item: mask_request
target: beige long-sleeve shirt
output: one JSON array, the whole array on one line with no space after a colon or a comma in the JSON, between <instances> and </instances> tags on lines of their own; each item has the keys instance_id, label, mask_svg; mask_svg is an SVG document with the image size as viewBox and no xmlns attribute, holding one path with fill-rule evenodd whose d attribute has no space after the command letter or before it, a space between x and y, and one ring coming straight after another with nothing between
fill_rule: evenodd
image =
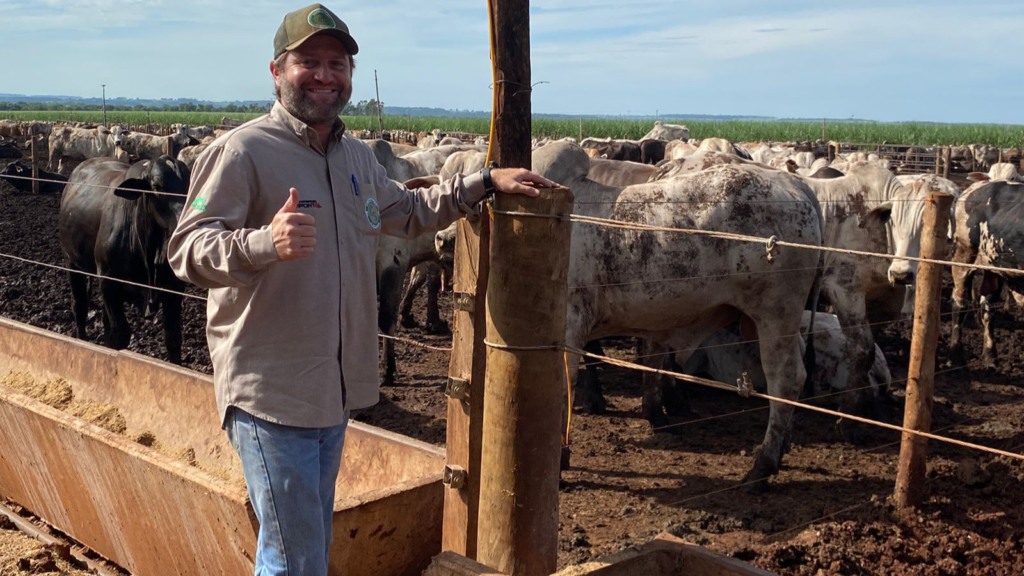
<instances>
[{"instance_id":1,"label":"beige long-sleeve shirt","mask_svg":"<svg viewBox=\"0 0 1024 576\"><path fill-rule=\"evenodd\" d=\"M375 255L380 234L412 236L443 227L472 210L485 193L481 175L459 176L434 187L411 190L389 179L367 145L345 133L340 120L325 152L320 148L315 132L276 103L268 115L252 120L216 140L195 163L187 203L169 243L169 260L178 277L210 290L207 303L207 339L213 364L216 398L222 422L229 406L236 406L256 416L276 423L304 427L322 427L341 424L344 410L370 406L379 400ZM291 186L299 189L299 210L315 216L316 244L312 257L279 262L269 223L284 204Z\"/></svg>"}]
</instances>

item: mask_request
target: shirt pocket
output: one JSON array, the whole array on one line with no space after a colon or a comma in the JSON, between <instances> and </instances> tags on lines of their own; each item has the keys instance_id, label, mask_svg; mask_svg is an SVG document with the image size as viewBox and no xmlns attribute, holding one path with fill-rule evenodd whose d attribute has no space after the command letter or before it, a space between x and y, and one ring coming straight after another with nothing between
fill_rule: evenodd
<instances>
[{"instance_id":1,"label":"shirt pocket","mask_svg":"<svg viewBox=\"0 0 1024 576\"><path fill-rule=\"evenodd\" d=\"M352 213L356 224L356 228L361 237L369 237L374 239L381 235L382 219L380 206L374 188L363 181L354 174L350 176L349 184L352 190L351 196L353 204Z\"/></svg>"}]
</instances>

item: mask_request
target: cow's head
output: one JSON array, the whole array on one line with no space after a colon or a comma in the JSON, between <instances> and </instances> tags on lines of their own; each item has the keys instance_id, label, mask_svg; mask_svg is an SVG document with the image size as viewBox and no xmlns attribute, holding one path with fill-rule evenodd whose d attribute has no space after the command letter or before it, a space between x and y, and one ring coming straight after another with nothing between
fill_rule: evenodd
<instances>
[{"instance_id":1,"label":"cow's head","mask_svg":"<svg viewBox=\"0 0 1024 576\"><path fill-rule=\"evenodd\" d=\"M916 258L920 257L920 243L923 226L923 218L925 203L929 194L945 191L935 175L922 175L908 183L892 195L889 200L869 211L866 219L874 219L889 223L890 251L894 256ZM910 285L916 281L917 261L901 259L894 259L890 265L887 272L889 282L893 285L901 284Z\"/></svg>"},{"instance_id":2,"label":"cow's head","mask_svg":"<svg viewBox=\"0 0 1024 576\"><path fill-rule=\"evenodd\" d=\"M6 180L18 191L23 192L31 190L31 181L32 171L31 166L24 164L19 160L6 166L0 174L0 179Z\"/></svg>"},{"instance_id":3,"label":"cow's head","mask_svg":"<svg viewBox=\"0 0 1024 576\"><path fill-rule=\"evenodd\" d=\"M128 200L139 201L143 211L162 229L169 233L176 225L184 204L188 189L190 175L188 167L179 160L164 155L156 160L142 160L130 166L123 180L114 192L118 196Z\"/></svg>"}]
</instances>

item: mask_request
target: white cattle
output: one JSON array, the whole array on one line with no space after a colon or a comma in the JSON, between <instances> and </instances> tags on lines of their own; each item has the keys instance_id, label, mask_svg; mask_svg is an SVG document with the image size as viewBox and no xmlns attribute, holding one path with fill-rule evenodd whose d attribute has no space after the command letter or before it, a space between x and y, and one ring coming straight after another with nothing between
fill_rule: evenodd
<instances>
[{"instance_id":1,"label":"white cattle","mask_svg":"<svg viewBox=\"0 0 1024 576\"><path fill-rule=\"evenodd\" d=\"M967 312L972 306L971 295L974 275L979 272L983 277L978 288L980 299L977 303L980 309L977 313L983 332L983 361L985 366L994 368L997 357L992 328L992 317L1004 284L1019 307L1024 306L1024 274L1015 271L1024 268L1021 256L1024 252L1024 208L1020 200L1024 197L1024 184L1002 180L993 180L974 184L964 191L955 204L954 263L982 265L1012 270L1007 273L991 270L979 270L953 265L952 272L954 287L952 297L953 322L950 339L950 354L957 364L965 364L966 358L962 346L962 325Z\"/></svg>"},{"instance_id":2,"label":"white cattle","mask_svg":"<svg viewBox=\"0 0 1024 576\"><path fill-rule=\"evenodd\" d=\"M718 332L703 342L681 366L680 373L707 377L724 383L734 383L746 372L755 390L764 392L767 382L761 366L760 354L757 342L742 340L735 327ZM814 315L814 328L815 364L808 386L813 396L834 403L843 396L836 396L850 390L855 386L844 358L846 350L846 338L836 315L819 312ZM873 395L880 395L886 392L891 384L892 378L885 356L877 343L874 348L873 361L868 376ZM805 332L810 328L812 312L805 310L802 317L801 330ZM801 353L805 345L801 340Z\"/></svg>"},{"instance_id":3,"label":"white cattle","mask_svg":"<svg viewBox=\"0 0 1024 576\"><path fill-rule=\"evenodd\" d=\"M164 155L175 157L184 148L199 142L188 135L186 128L182 125L178 125L174 133L168 136L162 136L140 132L122 130L118 139L118 145L128 153L132 160L143 159L155 160Z\"/></svg>"},{"instance_id":4,"label":"white cattle","mask_svg":"<svg viewBox=\"0 0 1024 576\"><path fill-rule=\"evenodd\" d=\"M209 136L202 139L200 143L182 148L177 154L177 158L183 162L191 169L199 155L216 139L212 136Z\"/></svg>"},{"instance_id":5,"label":"white cattle","mask_svg":"<svg viewBox=\"0 0 1024 576\"><path fill-rule=\"evenodd\" d=\"M9 119L0 119L0 138L8 138L13 139L23 135L21 125L18 121Z\"/></svg>"},{"instance_id":6,"label":"white cattle","mask_svg":"<svg viewBox=\"0 0 1024 576\"><path fill-rule=\"evenodd\" d=\"M383 234L379 239L376 262L379 301L378 310L378 329L386 336L392 336L395 331L401 304L403 287L410 270L420 263L437 258L434 245L435 234L431 232L411 238L402 238ZM384 338L382 344L381 367L382 385L394 385L397 374L396 360L393 341L389 338Z\"/></svg>"},{"instance_id":7,"label":"white cattle","mask_svg":"<svg viewBox=\"0 0 1024 576\"><path fill-rule=\"evenodd\" d=\"M812 189L820 202L824 218L824 232L827 246L881 254L894 254L887 239L890 234L903 234L913 226L892 226L887 230L885 220L896 196L907 192L891 172L876 162L854 162L848 166L844 176L830 179L802 178ZM890 284L888 270L891 264L889 259L830 252L825 253L825 273L822 280L822 295L832 307L847 332L848 360L851 364L850 372L861 382L856 388L864 386L870 366L874 341L871 324L900 318L905 299L906 286ZM868 398L851 398L851 402L860 402ZM913 203L900 202L901 207Z\"/></svg>"},{"instance_id":8,"label":"white cattle","mask_svg":"<svg viewBox=\"0 0 1024 576\"><path fill-rule=\"evenodd\" d=\"M686 141L690 138L688 128L684 125L670 124L660 121L655 121L653 128L639 140L654 139L665 141L680 140Z\"/></svg>"},{"instance_id":9,"label":"white cattle","mask_svg":"<svg viewBox=\"0 0 1024 576\"><path fill-rule=\"evenodd\" d=\"M701 150L681 159L669 160L665 161L651 177L648 181L653 181L669 179L682 175L701 171L716 165L729 164L746 164L755 165L765 168L771 168L743 158L731 153L714 151L705 151Z\"/></svg>"},{"instance_id":10,"label":"white cattle","mask_svg":"<svg viewBox=\"0 0 1024 576\"><path fill-rule=\"evenodd\" d=\"M401 306L403 288L409 271L419 263L437 258L434 248L434 233L428 233L412 238L402 238L383 235L378 242L377 261L377 274L379 301L378 312L378 327L382 334L389 336L394 334ZM438 175L447 158L451 155L465 149L476 149L470 146L443 146L420 149L400 157L395 156L391 143L379 139L367 142L379 162L384 168L389 178L415 186L420 186L439 181ZM384 385L393 385L397 373L394 344L390 338L384 338L381 359Z\"/></svg>"},{"instance_id":11,"label":"white cattle","mask_svg":"<svg viewBox=\"0 0 1024 576\"><path fill-rule=\"evenodd\" d=\"M446 181L457 174L471 174L479 171L484 167L486 160L486 150L468 149L454 152L447 157L439 172L439 181Z\"/></svg>"},{"instance_id":12,"label":"white cattle","mask_svg":"<svg viewBox=\"0 0 1024 576\"><path fill-rule=\"evenodd\" d=\"M65 160L80 161L97 157L114 157L116 150L116 140L114 131L103 126L92 129L66 127L54 128L49 135L48 142L49 161L47 169L65 175L70 172L70 167L65 164Z\"/></svg>"},{"instance_id":13,"label":"white cattle","mask_svg":"<svg viewBox=\"0 0 1024 576\"><path fill-rule=\"evenodd\" d=\"M960 196L960 189L955 183L943 177L933 174L897 175L897 180L904 186L904 192L896 193L892 199L872 211L888 222L890 233L890 251L895 257L887 271L889 282L893 285L903 285L907 287L901 314L905 318L912 317L915 300L915 291L913 287L919 262L898 258L904 256L917 259L920 255L920 241L923 225L923 211L928 195L932 193L944 193L953 196L954 200ZM947 226L947 237L952 241L954 230L953 213L955 202L950 209L949 222Z\"/></svg>"},{"instance_id":14,"label":"white cattle","mask_svg":"<svg viewBox=\"0 0 1024 576\"><path fill-rule=\"evenodd\" d=\"M688 156L693 154L697 149L697 145L684 140L673 140L666 143L664 160L676 160L685 158Z\"/></svg>"},{"instance_id":15,"label":"white cattle","mask_svg":"<svg viewBox=\"0 0 1024 576\"><path fill-rule=\"evenodd\" d=\"M438 145L445 136L441 130L435 128L429 134L424 134L418 138L416 146L421 149L431 148Z\"/></svg>"},{"instance_id":16,"label":"white cattle","mask_svg":"<svg viewBox=\"0 0 1024 576\"><path fill-rule=\"evenodd\" d=\"M972 172L968 174L967 178L974 182L979 182L991 180L1003 180L1007 181L1020 182L1024 181L1024 176L1021 175L1016 164L1005 162L998 162L991 165L987 173L976 172Z\"/></svg>"},{"instance_id":17,"label":"white cattle","mask_svg":"<svg viewBox=\"0 0 1024 576\"><path fill-rule=\"evenodd\" d=\"M460 150L471 149L480 149L471 145L449 146L440 146L420 149L401 156L396 156L392 145L387 141L378 139L366 142L372 150L377 160L384 168L390 178L402 182L419 177L437 175L449 155Z\"/></svg>"},{"instance_id":18,"label":"white cattle","mask_svg":"<svg viewBox=\"0 0 1024 576\"><path fill-rule=\"evenodd\" d=\"M800 353L800 319L817 274L820 256L817 250L788 248L775 252L770 263L763 243L738 242L715 236L628 230L576 222L572 228L565 344L581 350L588 341L615 335L638 336L656 341L672 335L676 342L687 340L690 349L724 326L740 320L756 328L764 347L762 359L770 393L783 398L796 399L805 376ZM819 247L821 240L820 211L811 191L794 176L753 165L725 165L664 181L621 187L603 186L587 177L590 161L580 147L555 143L533 151L533 169L570 189L576 200L573 214L669 228L769 236ZM765 439L745 480L755 489L763 488L769 476L777 473L792 425L793 407L772 402ZM581 378L576 399L593 411L601 411L605 404L599 388ZM646 386L644 394L644 413L656 426L663 422L657 386Z\"/></svg>"},{"instance_id":19,"label":"white cattle","mask_svg":"<svg viewBox=\"0 0 1024 576\"><path fill-rule=\"evenodd\" d=\"M630 161L616 160L611 160L603 158L591 158L588 175L590 179L605 185L614 186L622 186L647 182L660 170L657 166Z\"/></svg>"},{"instance_id":20,"label":"white cattle","mask_svg":"<svg viewBox=\"0 0 1024 576\"><path fill-rule=\"evenodd\" d=\"M201 126L192 126L184 124L176 123L171 125L171 130L175 133L184 133L189 137L199 141L214 135L214 128L205 125Z\"/></svg>"},{"instance_id":21,"label":"white cattle","mask_svg":"<svg viewBox=\"0 0 1024 576\"><path fill-rule=\"evenodd\" d=\"M973 166L976 171L988 170L994 164L1000 161L1000 151L998 147L987 145L970 145L969 148L972 154L974 162Z\"/></svg>"}]
</instances>

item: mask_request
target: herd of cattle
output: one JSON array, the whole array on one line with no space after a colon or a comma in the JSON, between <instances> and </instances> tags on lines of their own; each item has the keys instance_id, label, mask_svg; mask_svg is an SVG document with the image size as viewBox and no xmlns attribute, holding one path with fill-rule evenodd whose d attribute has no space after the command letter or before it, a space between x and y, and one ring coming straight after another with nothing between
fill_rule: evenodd
<instances>
[{"instance_id":1,"label":"herd of cattle","mask_svg":"<svg viewBox=\"0 0 1024 576\"><path fill-rule=\"evenodd\" d=\"M590 349L604 337L627 336L642 339L644 362L661 366L674 363L684 371L732 383L745 374L771 395L792 400L825 394L845 412L869 410L886 392L891 379L882 351L874 342L880 325L907 317L916 270L918 252L925 198L933 191L956 196L949 231L954 262L1019 270L1021 179L1014 164L971 158L973 184L963 191L952 181L934 174L899 174L899 164L860 153L828 160L821 147L786 144L741 144L717 138L690 140L687 127L658 122L642 140L560 140L535 142L532 168L573 190L575 217L614 220L639 225L632 229L575 221L572 232L565 344L571 349ZM49 164L43 175L52 190L63 188L58 235L69 269L78 337L85 337L90 280L97 275L106 344L123 349L131 341L124 306L160 307L169 361L181 363L181 285L165 263L165 242L181 211L194 155L219 135L208 128L175 126L170 135L158 136L118 129L36 125L26 129L29 138L48 138ZM411 300L419 286L429 286L428 328L445 331L435 300L450 260L454 227L442 232L409 239L382 237L378 249L379 327L382 334L393 335L399 320L411 326ZM414 187L481 169L486 159L486 143L444 138L435 131L413 146L379 139L366 141L390 177ZM954 266L952 353L961 355L962 318L975 306L980 306L986 362L995 360L990 315L1003 289L1024 302L1019 274ZM745 481L757 488L778 471L793 419L792 405L772 402L765 438ZM672 385L644 375L643 414L656 428L683 407L668 400L681 397ZM578 408L596 413L604 410L604 399L595 374L585 370L576 383ZM20 161L9 164L0 177L23 192L32 168ZM393 342L385 337L382 358L383 384L393 384L397 375ZM735 240L736 235L802 244L805 248ZM839 248L882 255L870 258L826 249ZM804 367L808 341L815 352L815 365ZM970 284L975 272L985 276L976 294Z\"/></svg>"}]
</instances>

